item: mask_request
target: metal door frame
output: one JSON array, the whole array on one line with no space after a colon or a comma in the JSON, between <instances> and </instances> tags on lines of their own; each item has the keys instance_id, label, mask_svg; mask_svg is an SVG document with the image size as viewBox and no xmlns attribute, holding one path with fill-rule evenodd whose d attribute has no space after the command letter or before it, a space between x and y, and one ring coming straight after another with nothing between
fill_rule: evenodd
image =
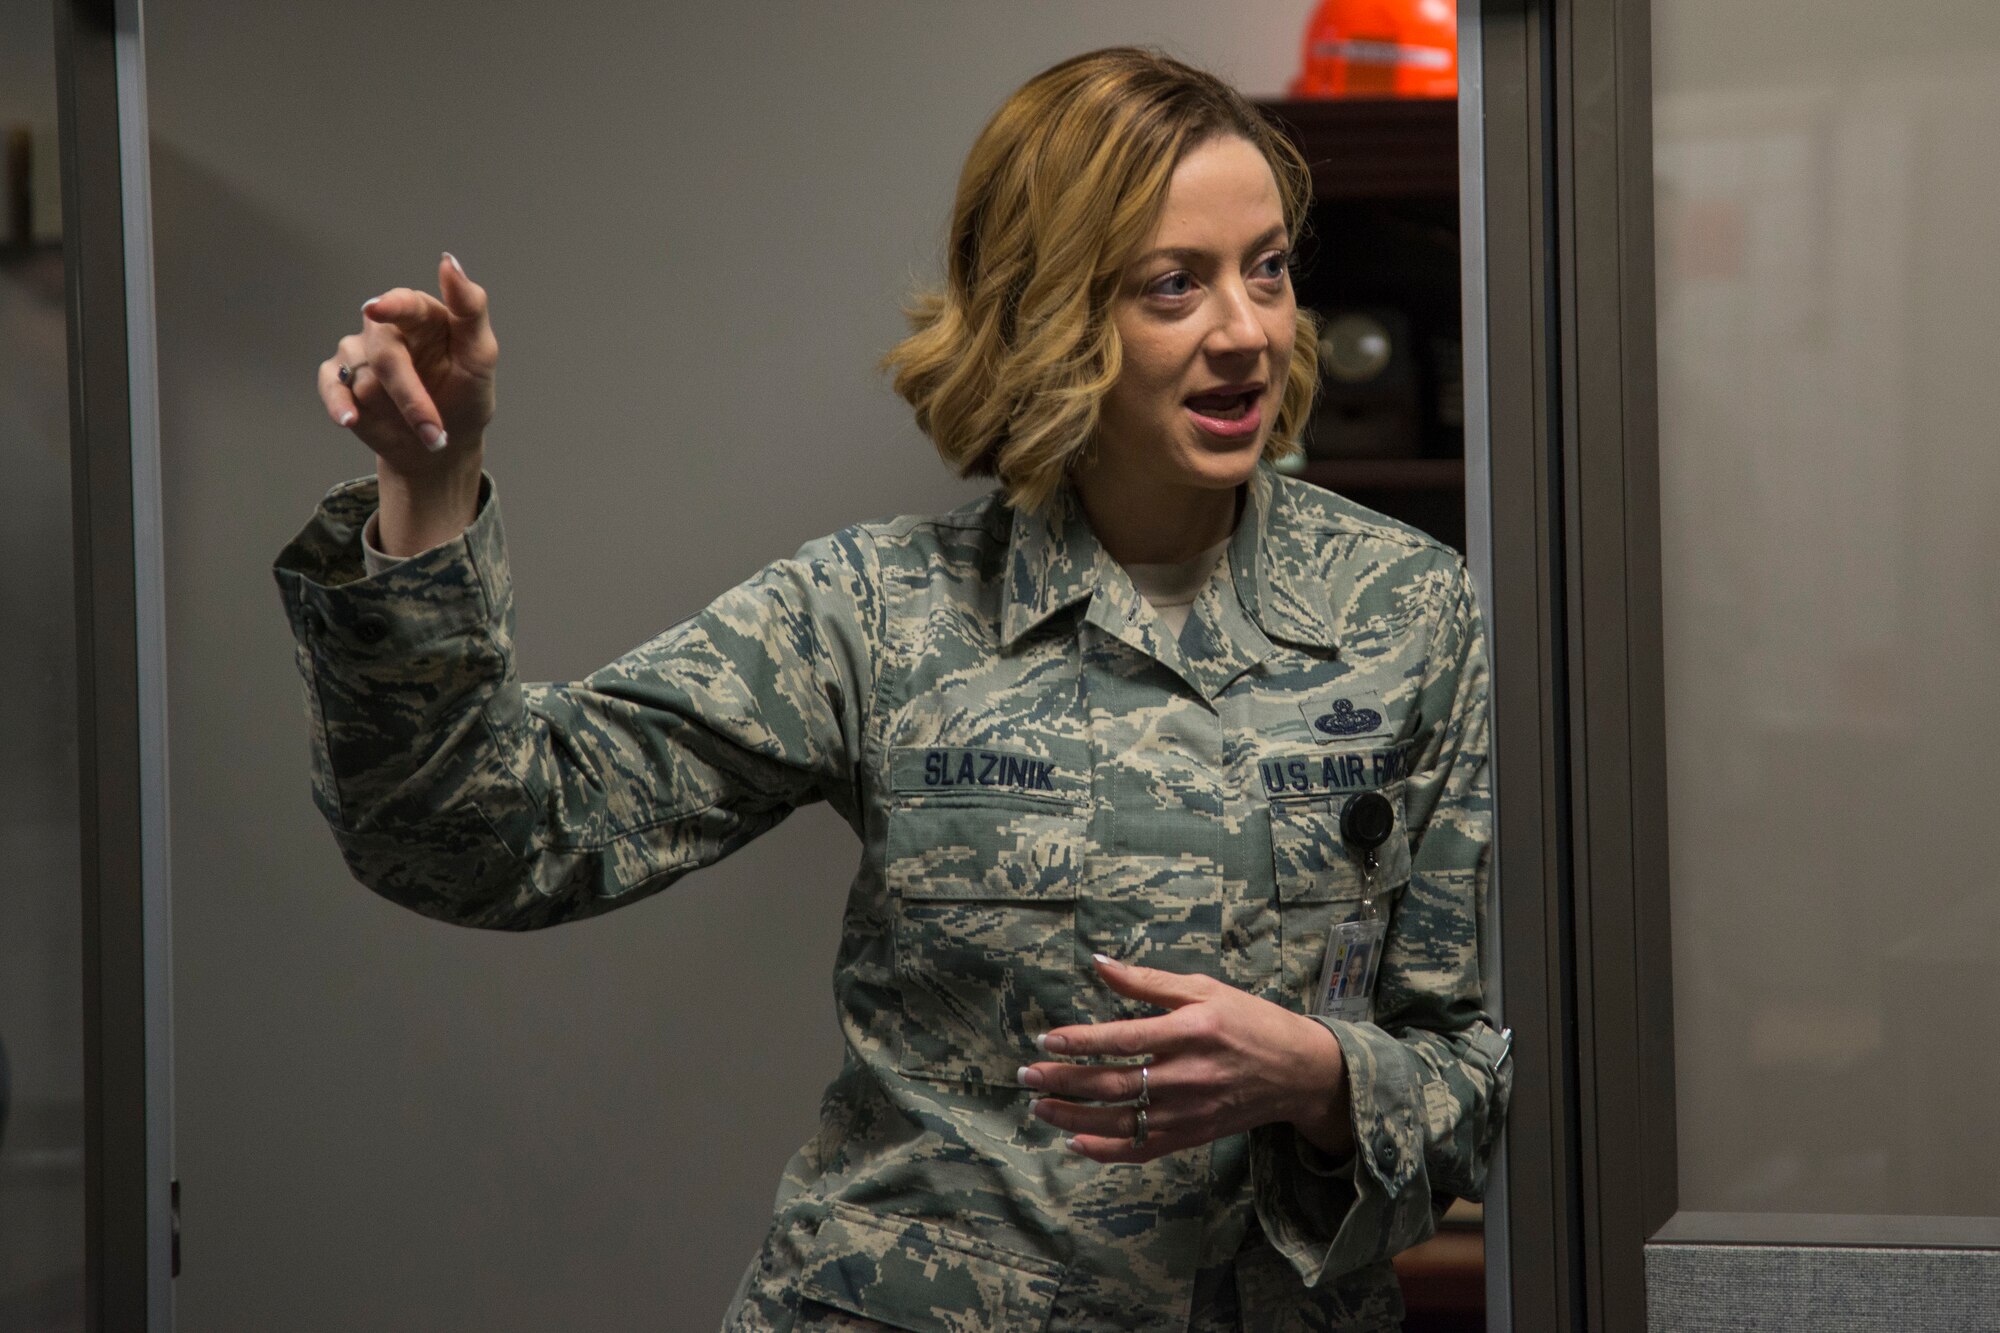
<instances>
[{"instance_id":1,"label":"metal door frame","mask_svg":"<svg viewBox=\"0 0 2000 1333\"><path fill-rule=\"evenodd\" d=\"M1484 303L1467 307L1471 395L1485 422L1483 466L1468 463L1469 503L1487 506L1495 741L1500 994L1515 1034L1516 1092L1506 1139L1506 1183L1489 1204L1489 1231L1503 1240L1488 1325L1499 1330L1644 1330L1650 1316L1665 1328L1701 1308L1782 1319L1789 1299L1832 1263L1859 1280L1925 1292L1989 1290L2000 1271L2000 1218L1880 1218L1692 1212L1679 1208L1668 865L1654 262L1651 0L1472 0L1461 54L1475 65L1479 137L1468 143L1467 183L1479 195L1476 259L1468 242L1468 290L1479 281Z\"/></svg>"},{"instance_id":2,"label":"metal door frame","mask_svg":"<svg viewBox=\"0 0 2000 1333\"><path fill-rule=\"evenodd\" d=\"M1467 32L1477 49L1481 97L1484 396L1488 455L1483 477L1490 524L1500 988L1515 1036L1515 1094L1506 1143L1506 1188L1494 1207L1506 1239L1505 1281L1488 1319L1501 1329L1638 1329L1646 1325L1644 1244L1675 1212L1672 1013L1663 819L1635 816L1664 810L1653 350L1650 83L1644 4L1613 0L1484 0Z\"/></svg>"},{"instance_id":3,"label":"metal door frame","mask_svg":"<svg viewBox=\"0 0 2000 1333\"><path fill-rule=\"evenodd\" d=\"M69 377L77 645L85 1060L86 1326L93 1330L170 1330L174 1265L164 615L147 116L138 0L55 0L55 17Z\"/></svg>"}]
</instances>

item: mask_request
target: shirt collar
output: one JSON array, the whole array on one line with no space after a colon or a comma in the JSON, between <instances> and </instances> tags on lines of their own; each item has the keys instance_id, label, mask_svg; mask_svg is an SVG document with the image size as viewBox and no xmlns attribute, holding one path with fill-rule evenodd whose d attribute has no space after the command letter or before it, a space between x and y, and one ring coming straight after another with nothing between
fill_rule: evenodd
<instances>
[{"instance_id":1,"label":"shirt collar","mask_svg":"<svg viewBox=\"0 0 2000 1333\"><path fill-rule=\"evenodd\" d=\"M1298 499L1298 486L1277 474L1268 461L1261 461L1252 477L1244 522L1240 524L1230 554L1239 597L1253 619L1271 639L1334 652L1339 646L1338 622L1331 605L1325 545L1334 538L1323 522L1309 522Z\"/></svg>"},{"instance_id":2,"label":"shirt collar","mask_svg":"<svg viewBox=\"0 0 2000 1333\"><path fill-rule=\"evenodd\" d=\"M1250 479L1245 509L1229 544L1229 568L1242 609L1267 637L1331 651L1339 646L1335 622L1318 569L1327 533L1303 524L1284 483L1267 462L1260 462ZM1010 651L1024 635L1060 611L1094 595L1112 561L1097 540L1072 489L1064 485L1044 512L1013 509L1001 630L1002 651Z\"/></svg>"}]
</instances>

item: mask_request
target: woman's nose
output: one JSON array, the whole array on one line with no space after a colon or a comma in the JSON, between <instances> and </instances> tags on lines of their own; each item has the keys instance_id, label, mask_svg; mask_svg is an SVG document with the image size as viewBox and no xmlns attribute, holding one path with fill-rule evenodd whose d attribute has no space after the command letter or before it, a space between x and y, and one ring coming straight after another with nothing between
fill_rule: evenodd
<instances>
[{"instance_id":1,"label":"woman's nose","mask_svg":"<svg viewBox=\"0 0 2000 1333\"><path fill-rule=\"evenodd\" d=\"M1220 353L1262 352L1268 344L1269 339L1248 288L1239 285L1222 287L1216 307L1216 322L1210 332L1209 343L1211 350Z\"/></svg>"}]
</instances>

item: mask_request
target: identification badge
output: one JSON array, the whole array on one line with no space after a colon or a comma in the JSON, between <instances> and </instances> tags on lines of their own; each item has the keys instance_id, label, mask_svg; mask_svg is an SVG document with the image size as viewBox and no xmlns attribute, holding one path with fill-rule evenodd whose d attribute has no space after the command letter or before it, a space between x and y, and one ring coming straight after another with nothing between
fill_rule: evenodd
<instances>
[{"instance_id":1,"label":"identification badge","mask_svg":"<svg viewBox=\"0 0 2000 1333\"><path fill-rule=\"evenodd\" d=\"M1364 896L1358 918L1334 926L1329 934L1326 953L1313 999L1312 1012L1327 1018L1356 1023L1372 1021L1375 986L1388 926L1376 897L1375 858L1372 850L1366 854Z\"/></svg>"},{"instance_id":2,"label":"identification badge","mask_svg":"<svg viewBox=\"0 0 2000 1333\"><path fill-rule=\"evenodd\" d=\"M1322 1016L1355 1023L1372 1021L1375 982L1386 933L1386 922L1362 919L1345 922L1333 928L1317 994L1319 1002L1315 1011Z\"/></svg>"}]
</instances>

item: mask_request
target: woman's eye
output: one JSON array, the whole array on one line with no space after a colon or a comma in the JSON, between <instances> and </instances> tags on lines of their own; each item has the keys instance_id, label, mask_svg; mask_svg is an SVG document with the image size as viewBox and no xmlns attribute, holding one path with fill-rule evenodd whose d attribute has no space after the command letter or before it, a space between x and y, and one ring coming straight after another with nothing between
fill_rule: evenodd
<instances>
[{"instance_id":1,"label":"woman's eye","mask_svg":"<svg viewBox=\"0 0 2000 1333\"><path fill-rule=\"evenodd\" d=\"M1260 266L1265 276L1276 279L1284 277L1290 266L1290 256L1284 252L1274 252L1265 258Z\"/></svg>"},{"instance_id":2,"label":"woman's eye","mask_svg":"<svg viewBox=\"0 0 2000 1333\"><path fill-rule=\"evenodd\" d=\"M1191 280L1191 275L1184 271L1176 271L1156 280L1150 289L1152 293L1157 295L1178 296L1187 294Z\"/></svg>"}]
</instances>

